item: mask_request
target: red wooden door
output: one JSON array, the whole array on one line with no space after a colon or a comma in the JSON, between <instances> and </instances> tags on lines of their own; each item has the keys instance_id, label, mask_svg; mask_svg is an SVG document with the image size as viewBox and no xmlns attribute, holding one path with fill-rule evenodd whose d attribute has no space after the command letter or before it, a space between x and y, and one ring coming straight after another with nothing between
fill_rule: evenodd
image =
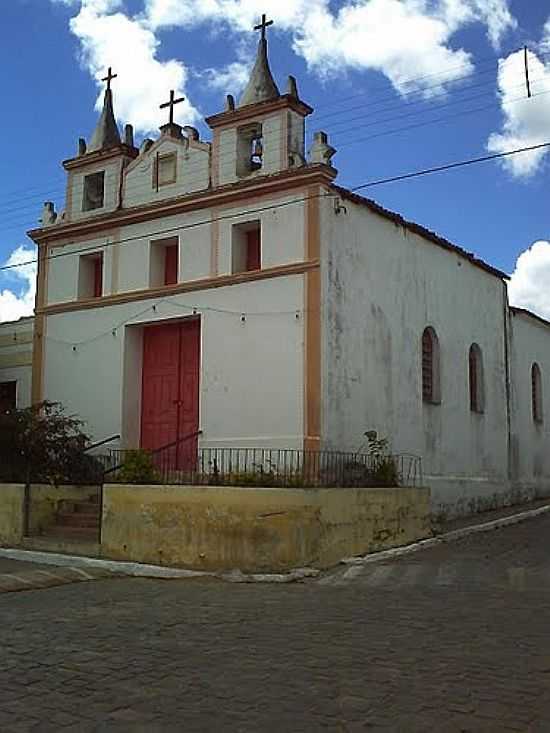
<instances>
[{"instance_id":1,"label":"red wooden door","mask_svg":"<svg viewBox=\"0 0 550 733\"><path fill-rule=\"evenodd\" d=\"M176 442L172 449L159 453L159 460L164 468L190 469L194 466L197 454L197 437L177 443L187 435L198 431L199 419L200 320L195 319L151 327L144 329L142 399L141 447L153 450Z\"/></svg>"}]
</instances>

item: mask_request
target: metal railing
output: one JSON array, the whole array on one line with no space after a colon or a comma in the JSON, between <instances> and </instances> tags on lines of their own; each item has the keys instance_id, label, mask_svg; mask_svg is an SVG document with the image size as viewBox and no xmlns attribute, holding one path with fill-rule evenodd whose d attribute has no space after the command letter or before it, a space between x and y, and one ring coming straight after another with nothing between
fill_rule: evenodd
<instances>
[{"instance_id":1,"label":"metal railing","mask_svg":"<svg viewBox=\"0 0 550 733\"><path fill-rule=\"evenodd\" d=\"M289 449L249 448L197 448L196 440L198 432L154 451L113 450L102 458L106 480L114 482L135 483L158 483L188 485L281 487L294 488L420 486L422 482L421 458L412 454L378 455L333 451L308 451Z\"/></svg>"}]
</instances>

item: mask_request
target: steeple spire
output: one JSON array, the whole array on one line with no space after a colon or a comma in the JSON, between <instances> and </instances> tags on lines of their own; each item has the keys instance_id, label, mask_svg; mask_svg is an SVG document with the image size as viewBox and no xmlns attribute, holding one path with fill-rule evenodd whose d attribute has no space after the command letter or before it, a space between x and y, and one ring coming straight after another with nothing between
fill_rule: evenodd
<instances>
[{"instance_id":1,"label":"steeple spire","mask_svg":"<svg viewBox=\"0 0 550 733\"><path fill-rule=\"evenodd\" d=\"M103 109L87 150L88 153L106 149L121 144L121 139L119 130L114 115L111 82L117 75L113 75L111 68L109 68L107 77L101 81L107 81L107 87L105 92Z\"/></svg>"},{"instance_id":2,"label":"steeple spire","mask_svg":"<svg viewBox=\"0 0 550 733\"><path fill-rule=\"evenodd\" d=\"M262 17L262 23L255 27L254 30L261 30L261 37L259 41L256 61L253 68L249 81L239 101L239 107L279 98L280 94L271 72L268 60L266 30L267 26L272 25L274 21L266 21L265 13Z\"/></svg>"}]
</instances>

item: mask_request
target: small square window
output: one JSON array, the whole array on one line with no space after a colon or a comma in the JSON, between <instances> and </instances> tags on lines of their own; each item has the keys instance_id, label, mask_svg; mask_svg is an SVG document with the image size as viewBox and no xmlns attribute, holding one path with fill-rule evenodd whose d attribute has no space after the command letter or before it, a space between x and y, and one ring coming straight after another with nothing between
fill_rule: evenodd
<instances>
[{"instance_id":1,"label":"small square window","mask_svg":"<svg viewBox=\"0 0 550 733\"><path fill-rule=\"evenodd\" d=\"M257 221L234 225L232 233L232 271L234 274L244 272L248 272L261 269L261 223Z\"/></svg>"},{"instance_id":2,"label":"small square window","mask_svg":"<svg viewBox=\"0 0 550 733\"><path fill-rule=\"evenodd\" d=\"M177 153L168 153L170 154L158 155L156 159L153 172L153 186L157 189L162 186L171 184L176 182L177 176Z\"/></svg>"},{"instance_id":3,"label":"small square window","mask_svg":"<svg viewBox=\"0 0 550 733\"><path fill-rule=\"evenodd\" d=\"M105 172L103 171L97 173L91 174L84 177L84 185L82 211L88 211L104 207L104 190Z\"/></svg>"},{"instance_id":4,"label":"small square window","mask_svg":"<svg viewBox=\"0 0 550 733\"><path fill-rule=\"evenodd\" d=\"M90 255L84 255L80 257L79 272L79 283L78 294L80 299L97 298L102 297L103 293L103 253L97 253Z\"/></svg>"}]
</instances>

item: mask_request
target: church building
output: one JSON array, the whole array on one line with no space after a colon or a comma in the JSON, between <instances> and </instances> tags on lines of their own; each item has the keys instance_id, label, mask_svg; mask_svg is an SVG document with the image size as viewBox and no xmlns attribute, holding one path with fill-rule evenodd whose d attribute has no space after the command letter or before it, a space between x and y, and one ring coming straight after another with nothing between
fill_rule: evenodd
<instances>
[{"instance_id":1,"label":"church building","mask_svg":"<svg viewBox=\"0 0 550 733\"><path fill-rule=\"evenodd\" d=\"M428 230L336 185L332 148L324 132L315 132L309 152L305 150L305 121L314 111L300 96L296 81L291 75L281 92L269 68L264 18L256 61L239 103L228 94L224 110L207 118L212 140L203 141L195 128L174 123L174 93L167 104L168 118L156 140L146 139L136 148L130 124L121 136L113 110L112 74L109 69L103 110L89 144L80 139L76 156L63 162L67 177L65 209L57 214L52 203L45 204L41 227L29 232L39 249L32 383L32 401L55 400L83 419L95 440L118 434L120 448L157 448L190 435L198 447L255 447L356 451L369 429L389 438L392 451L422 456L425 484L431 487L434 510L462 513L520 496L541 494L550 487L549 425L550 421L550 325L531 313L508 306L506 275Z\"/></svg>"}]
</instances>

